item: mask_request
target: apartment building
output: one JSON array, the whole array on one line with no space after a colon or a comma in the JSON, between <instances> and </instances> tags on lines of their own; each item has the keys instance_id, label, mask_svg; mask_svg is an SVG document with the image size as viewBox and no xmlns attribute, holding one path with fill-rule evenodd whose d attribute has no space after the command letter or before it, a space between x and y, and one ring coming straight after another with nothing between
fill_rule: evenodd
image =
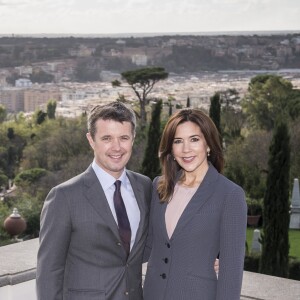
<instances>
[{"instance_id":1,"label":"apartment building","mask_svg":"<svg viewBox=\"0 0 300 300\"><path fill-rule=\"evenodd\" d=\"M7 87L8 88L4 88L0 89L0 104L4 105L6 109L7 112L12 113L16 113L22 111L24 111L24 89L23 89L12 87L11 88Z\"/></svg>"},{"instance_id":2,"label":"apartment building","mask_svg":"<svg viewBox=\"0 0 300 300\"><path fill-rule=\"evenodd\" d=\"M51 90L49 87L46 89L42 88L38 88L27 90L24 91L24 112L32 112L38 109L46 109L46 106L49 100L61 101L61 93L58 88L53 87Z\"/></svg>"}]
</instances>

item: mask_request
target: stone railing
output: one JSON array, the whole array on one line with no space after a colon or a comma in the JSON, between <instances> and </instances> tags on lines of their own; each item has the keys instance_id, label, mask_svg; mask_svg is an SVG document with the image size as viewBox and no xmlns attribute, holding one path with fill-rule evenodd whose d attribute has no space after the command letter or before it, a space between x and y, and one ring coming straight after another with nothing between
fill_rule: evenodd
<instances>
[{"instance_id":1,"label":"stone railing","mask_svg":"<svg viewBox=\"0 0 300 300\"><path fill-rule=\"evenodd\" d=\"M35 289L35 280L36 258L38 246L38 239L35 239L27 241L0 247L0 300L36 300ZM249 272L244 272L241 300L300 300L300 281L286 279ZM146 263L143 267L143 274L146 270Z\"/></svg>"}]
</instances>

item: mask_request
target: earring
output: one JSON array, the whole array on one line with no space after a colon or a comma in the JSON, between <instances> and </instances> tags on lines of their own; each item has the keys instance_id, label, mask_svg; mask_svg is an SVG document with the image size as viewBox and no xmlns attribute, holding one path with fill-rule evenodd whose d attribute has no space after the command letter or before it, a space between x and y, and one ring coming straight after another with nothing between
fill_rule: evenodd
<instances>
[{"instance_id":1,"label":"earring","mask_svg":"<svg viewBox=\"0 0 300 300\"><path fill-rule=\"evenodd\" d=\"M210 154L210 149L207 149L207 155L209 158Z\"/></svg>"},{"instance_id":2,"label":"earring","mask_svg":"<svg viewBox=\"0 0 300 300\"><path fill-rule=\"evenodd\" d=\"M173 157L173 160L176 161L175 157Z\"/></svg>"}]
</instances>

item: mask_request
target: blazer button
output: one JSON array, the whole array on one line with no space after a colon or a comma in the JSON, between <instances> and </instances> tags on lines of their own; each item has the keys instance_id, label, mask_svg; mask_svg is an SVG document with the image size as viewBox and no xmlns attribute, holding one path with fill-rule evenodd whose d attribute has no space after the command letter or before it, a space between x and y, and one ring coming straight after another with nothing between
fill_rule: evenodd
<instances>
[{"instance_id":1,"label":"blazer button","mask_svg":"<svg viewBox=\"0 0 300 300\"><path fill-rule=\"evenodd\" d=\"M166 279L166 274L164 273L159 275L162 277L162 279Z\"/></svg>"},{"instance_id":2,"label":"blazer button","mask_svg":"<svg viewBox=\"0 0 300 300\"><path fill-rule=\"evenodd\" d=\"M128 296L130 294L128 293L130 292L126 291L125 290L124 295Z\"/></svg>"},{"instance_id":3,"label":"blazer button","mask_svg":"<svg viewBox=\"0 0 300 300\"><path fill-rule=\"evenodd\" d=\"M171 247L170 243L166 243L167 248L170 248Z\"/></svg>"},{"instance_id":4,"label":"blazer button","mask_svg":"<svg viewBox=\"0 0 300 300\"><path fill-rule=\"evenodd\" d=\"M167 259L169 258L164 258L163 261L167 264L169 260Z\"/></svg>"},{"instance_id":5,"label":"blazer button","mask_svg":"<svg viewBox=\"0 0 300 300\"><path fill-rule=\"evenodd\" d=\"M115 243L118 245L116 246L121 246L123 245L119 242Z\"/></svg>"}]
</instances>

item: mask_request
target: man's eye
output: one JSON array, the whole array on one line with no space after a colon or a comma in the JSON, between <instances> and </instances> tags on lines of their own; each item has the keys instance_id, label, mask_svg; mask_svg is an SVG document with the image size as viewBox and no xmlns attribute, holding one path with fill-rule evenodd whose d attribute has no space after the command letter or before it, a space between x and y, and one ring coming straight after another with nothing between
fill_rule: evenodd
<instances>
[{"instance_id":1,"label":"man's eye","mask_svg":"<svg viewBox=\"0 0 300 300\"><path fill-rule=\"evenodd\" d=\"M112 139L109 137L103 137L102 140L105 141L110 141Z\"/></svg>"}]
</instances>

